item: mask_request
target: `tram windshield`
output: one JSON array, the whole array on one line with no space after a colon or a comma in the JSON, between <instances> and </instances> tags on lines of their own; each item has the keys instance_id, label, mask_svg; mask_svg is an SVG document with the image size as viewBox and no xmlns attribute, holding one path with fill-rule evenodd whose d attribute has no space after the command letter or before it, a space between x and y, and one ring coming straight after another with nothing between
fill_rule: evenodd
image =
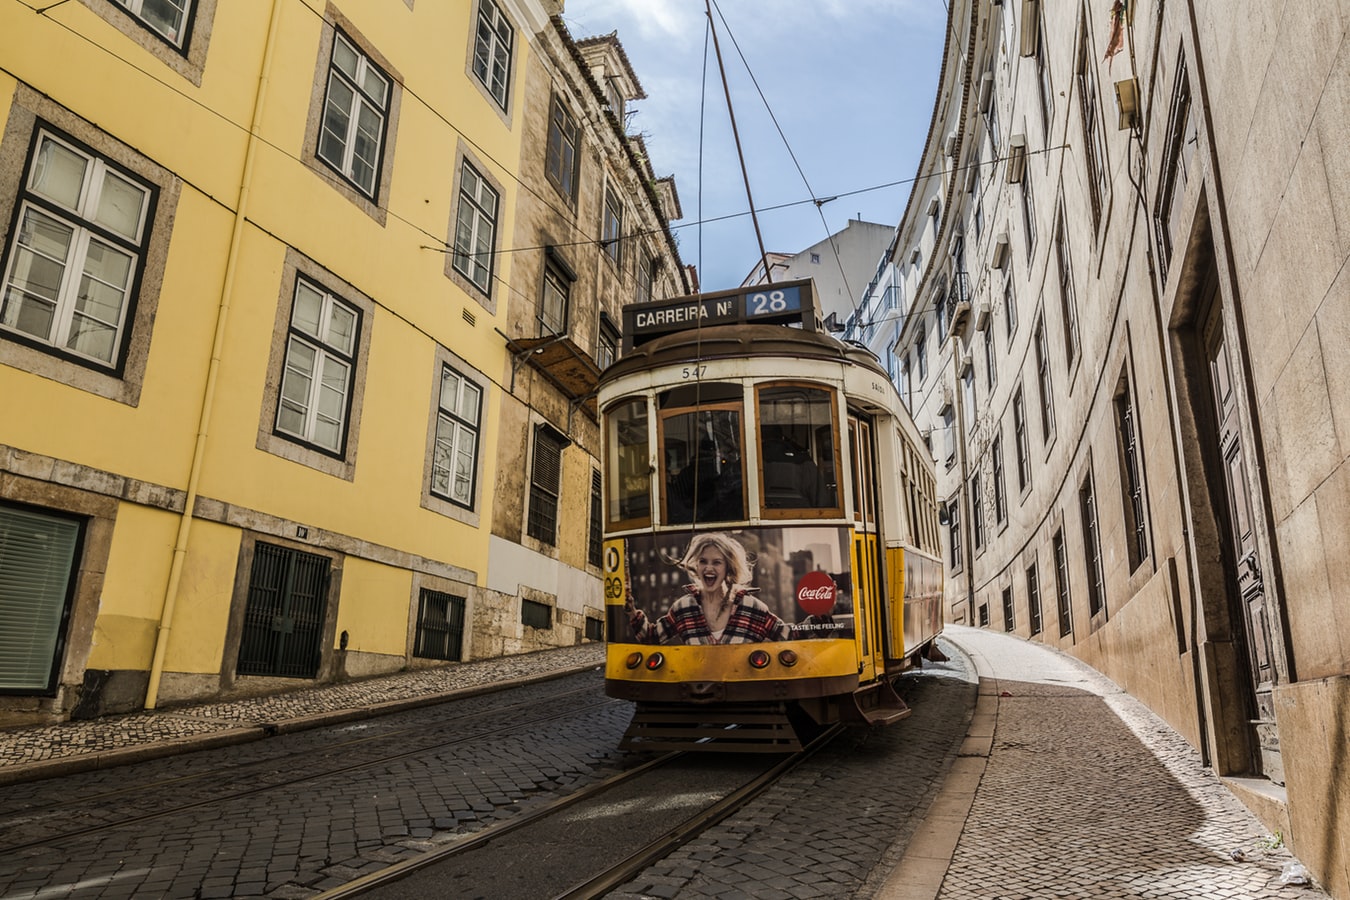
<instances>
[{"instance_id":1,"label":"tram windshield","mask_svg":"<svg viewBox=\"0 0 1350 900\"><path fill-rule=\"evenodd\" d=\"M837 510L841 507L837 480L837 448L835 418L831 391L798 385L761 386L758 395L759 438L761 452L762 496L765 510Z\"/></svg>"},{"instance_id":2,"label":"tram windshield","mask_svg":"<svg viewBox=\"0 0 1350 900\"><path fill-rule=\"evenodd\" d=\"M745 498L742 453L742 414L740 403L723 403L714 405L702 405L693 410L663 411L661 426L662 451L665 470L665 521L669 523L711 522L740 520L745 518Z\"/></svg>"}]
</instances>

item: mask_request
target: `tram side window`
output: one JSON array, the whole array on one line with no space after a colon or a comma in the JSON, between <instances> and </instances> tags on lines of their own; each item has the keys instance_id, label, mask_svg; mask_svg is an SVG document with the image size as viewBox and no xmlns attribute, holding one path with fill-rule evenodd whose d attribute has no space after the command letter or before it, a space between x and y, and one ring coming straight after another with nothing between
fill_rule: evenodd
<instances>
[{"instance_id":1,"label":"tram side window","mask_svg":"<svg viewBox=\"0 0 1350 900\"><path fill-rule=\"evenodd\" d=\"M838 510L841 506L837 480L838 458L833 397L829 390L794 385L761 387L758 393L759 433L763 506L767 510Z\"/></svg>"},{"instance_id":2,"label":"tram side window","mask_svg":"<svg viewBox=\"0 0 1350 900\"><path fill-rule=\"evenodd\" d=\"M746 519L742 453L742 411L739 403L710 405L705 404L691 410L671 411L663 410L661 423L665 495L664 523L732 521Z\"/></svg>"},{"instance_id":3,"label":"tram side window","mask_svg":"<svg viewBox=\"0 0 1350 900\"><path fill-rule=\"evenodd\" d=\"M610 479L607 514L607 521L612 524L622 523L635 526L649 524L651 519L651 469L649 461L648 426L648 406L644 399L633 399L621 403L609 410L607 447Z\"/></svg>"}]
</instances>

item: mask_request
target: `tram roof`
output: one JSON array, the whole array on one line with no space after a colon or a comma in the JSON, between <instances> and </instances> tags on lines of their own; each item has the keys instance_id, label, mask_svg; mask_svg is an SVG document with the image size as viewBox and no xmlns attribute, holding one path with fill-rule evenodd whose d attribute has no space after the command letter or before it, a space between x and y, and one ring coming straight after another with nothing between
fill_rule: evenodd
<instances>
[{"instance_id":1,"label":"tram roof","mask_svg":"<svg viewBox=\"0 0 1350 900\"><path fill-rule=\"evenodd\" d=\"M750 323L746 324L716 325L693 328L656 337L627 352L601 374L601 384L622 376L666 365L687 364L695 360L734 359L773 357L824 360L865 367L889 380L889 375L874 355L866 349L844 343L828 333L808 331L783 325Z\"/></svg>"}]
</instances>

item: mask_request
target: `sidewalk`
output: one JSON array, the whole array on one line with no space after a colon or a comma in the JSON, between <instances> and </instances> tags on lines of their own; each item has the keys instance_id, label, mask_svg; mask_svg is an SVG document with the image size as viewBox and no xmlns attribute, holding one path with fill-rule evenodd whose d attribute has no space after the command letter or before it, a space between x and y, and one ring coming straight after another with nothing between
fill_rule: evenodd
<instances>
[{"instance_id":1,"label":"sidewalk","mask_svg":"<svg viewBox=\"0 0 1350 900\"><path fill-rule=\"evenodd\" d=\"M451 696L460 696L551 677L567 671L580 671L604 665L604 645L591 642L580 646L399 673L348 683L301 689L277 695L170 708L78 722L0 730L0 785L48 778L207 748L245 742L312 727L360 719L439 702Z\"/></svg>"},{"instance_id":2,"label":"sidewalk","mask_svg":"<svg viewBox=\"0 0 1350 900\"><path fill-rule=\"evenodd\" d=\"M1056 650L1017 637L975 628L947 625L943 635L971 657L980 679L979 697L970 731L942 790L901 861L877 896L879 900L1011 900L1018 898L1327 898L1317 887L1280 884L1283 867L1297 862L1200 760L1198 753L1158 717L1095 670Z\"/></svg>"}]
</instances>

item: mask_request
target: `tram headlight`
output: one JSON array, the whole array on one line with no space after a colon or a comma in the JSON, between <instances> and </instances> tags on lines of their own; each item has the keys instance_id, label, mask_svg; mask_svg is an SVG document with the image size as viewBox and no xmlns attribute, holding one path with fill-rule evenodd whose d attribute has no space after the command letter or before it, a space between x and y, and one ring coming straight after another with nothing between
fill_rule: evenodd
<instances>
[{"instance_id":1,"label":"tram headlight","mask_svg":"<svg viewBox=\"0 0 1350 900\"><path fill-rule=\"evenodd\" d=\"M798 655L794 650L788 649L784 649L778 653L778 659L780 663L786 667L792 667L798 662Z\"/></svg>"},{"instance_id":2,"label":"tram headlight","mask_svg":"<svg viewBox=\"0 0 1350 900\"><path fill-rule=\"evenodd\" d=\"M626 659L626 667L631 670L636 668L643 662L643 653L636 651L629 653Z\"/></svg>"},{"instance_id":3,"label":"tram headlight","mask_svg":"<svg viewBox=\"0 0 1350 900\"><path fill-rule=\"evenodd\" d=\"M760 669L767 667L771 660L770 654L763 650L754 650L749 657L749 663L753 668Z\"/></svg>"},{"instance_id":4,"label":"tram headlight","mask_svg":"<svg viewBox=\"0 0 1350 900\"><path fill-rule=\"evenodd\" d=\"M665 660L664 655L659 652L655 652L648 657L646 661L646 668L653 671L658 669L664 664Z\"/></svg>"}]
</instances>

